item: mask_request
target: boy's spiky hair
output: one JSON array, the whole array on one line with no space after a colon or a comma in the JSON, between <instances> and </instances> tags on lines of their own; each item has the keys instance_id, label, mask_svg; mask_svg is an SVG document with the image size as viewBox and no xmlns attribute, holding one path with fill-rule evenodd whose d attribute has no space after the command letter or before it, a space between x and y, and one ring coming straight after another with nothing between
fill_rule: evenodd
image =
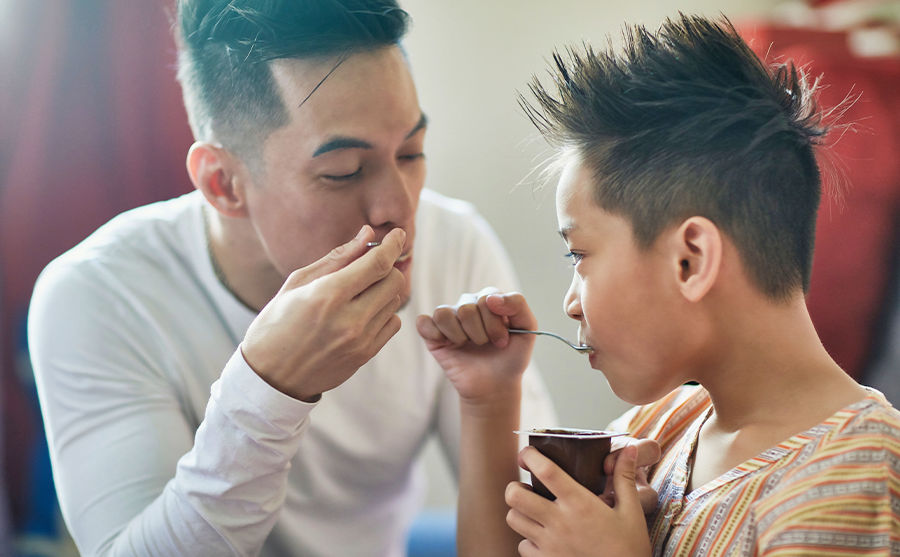
<instances>
[{"instance_id":1,"label":"boy's spiky hair","mask_svg":"<svg viewBox=\"0 0 900 557\"><path fill-rule=\"evenodd\" d=\"M767 68L724 17L720 23L684 15L666 21L655 34L638 25L626 29L621 53L611 45L601 53L588 46L567 49L567 57L555 52L552 90L535 78L530 86L536 105L520 95L520 103L533 123L554 146L574 151L595 175L594 199L601 208L629 218L638 245L647 249L664 229L696 214L711 219L736 244L749 275L764 293L775 299L786 299L799 288L808 289L812 259L816 216L821 195L820 175L812 149L827 132L813 97L818 84L810 82L803 70L787 63Z\"/></svg>"}]
</instances>

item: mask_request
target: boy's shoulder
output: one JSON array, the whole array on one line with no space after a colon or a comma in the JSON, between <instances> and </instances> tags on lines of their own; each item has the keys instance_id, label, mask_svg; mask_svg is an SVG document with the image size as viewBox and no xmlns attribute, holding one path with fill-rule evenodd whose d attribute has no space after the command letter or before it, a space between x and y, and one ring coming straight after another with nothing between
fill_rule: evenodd
<instances>
[{"instance_id":1,"label":"boy's shoulder","mask_svg":"<svg viewBox=\"0 0 900 557\"><path fill-rule=\"evenodd\" d=\"M882 458L893 464L896 473L900 475L900 419L900 411L893 407L880 392L867 387L868 397L838 412L823 425L834 425L823 437L817 451L831 451L836 453L871 454L880 453Z\"/></svg>"},{"instance_id":2,"label":"boy's shoulder","mask_svg":"<svg viewBox=\"0 0 900 557\"><path fill-rule=\"evenodd\" d=\"M610 425L610 429L627 432L634 437L656 439L665 451L665 447L674 442L698 419L705 415L711 405L709 394L701 385L687 384L679 387L655 402L645 405L634 407Z\"/></svg>"},{"instance_id":3,"label":"boy's shoulder","mask_svg":"<svg viewBox=\"0 0 900 557\"><path fill-rule=\"evenodd\" d=\"M836 524L846 524L849 516L859 517L857 536L865 536L881 528L890 530L896 508L900 505L900 412L889 404L879 392L871 390L865 399L835 413L830 419L800 436L806 438L795 451L779 462L771 477L778 480L769 492L754 503L759 536L758 543L762 546L776 543L790 531L813 530L832 527Z\"/></svg>"}]
</instances>

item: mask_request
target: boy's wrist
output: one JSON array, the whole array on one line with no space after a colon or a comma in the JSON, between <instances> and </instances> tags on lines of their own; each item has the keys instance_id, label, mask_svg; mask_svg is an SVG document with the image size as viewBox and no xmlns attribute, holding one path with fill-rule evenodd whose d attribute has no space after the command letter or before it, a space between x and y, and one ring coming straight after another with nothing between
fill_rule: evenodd
<instances>
[{"instance_id":1,"label":"boy's wrist","mask_svg":"<svg viewBox=\"0 0 900 557\"><path fill-rule=\"evenodd\" d=\"M460 410L463 415L480 418L493 418L508 415L511 411L515 411L517 416L521 403L521 381L519 380L501 389L497 389L493 393L476 397L460 397Z\"/></svg>"}]
</instances>

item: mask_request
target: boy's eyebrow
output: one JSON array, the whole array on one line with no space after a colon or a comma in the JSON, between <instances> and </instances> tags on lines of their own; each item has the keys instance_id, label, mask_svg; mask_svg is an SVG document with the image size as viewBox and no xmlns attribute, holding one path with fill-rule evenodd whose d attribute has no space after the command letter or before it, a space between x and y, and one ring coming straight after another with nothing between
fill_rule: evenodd
<instances>
[{"instance_id":1,"label":"boy's eyebrow","mask_svg":"<svg viewBox=\"0 0 900 557\"><path fill-rule=\"evenodd\" d=\"M568 237L571 232L576 228L574 224L570 224L562 227L557 231L564 240L568 241Z\"/></svg>"},{"instance_id":2,"label":"boy's eyebrow","mask_svg":"<svg viewBox=\"0 0 900 557\"><path fill-rule=\"evenodd\" d=\"M314 158L324 154L335 150L356 148L363 149L372 149L373 147L370 143L361 139L351 137L339 136L327 141L320 145L314 152L312 156ZM427 126L427 119L426 114L422 113L418 122L413 128L404 138L408 139Z\"/></svg>"}]
</instances>

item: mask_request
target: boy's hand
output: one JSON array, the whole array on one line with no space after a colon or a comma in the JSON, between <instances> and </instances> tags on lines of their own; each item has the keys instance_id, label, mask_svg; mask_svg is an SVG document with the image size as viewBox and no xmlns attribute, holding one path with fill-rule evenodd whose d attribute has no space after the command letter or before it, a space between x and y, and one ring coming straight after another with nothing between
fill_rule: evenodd
<instances>
[{"instance_id":1,"label":"boy's hand","mask_svg":"<svg viewBox=\"0 0 900 557\"><path fill-rule=\"evenodd\" d=\"M658 463L661 455L661 450L657 441L649 439L638 439L626 436L612 438L613 450L604 461L604 470L607 477L603 493L601 497L609 506L613 506L615 501L614 471L616 462L625 446L632 445L636 446L638 450L637 463L636 484L642 508L645 514L649 514L655 511L658 505L658 493L648 484L648 469Z\"/></svg>"},{"instance_id":2,"label":"boy's hand","mask_svg":"<svg viewBox=\"0 0 900 557\"><path fill-rule=\"evenodd\" d=\"M520 466L529 470L558 498L554 501L550 501L532 492L530 487L518 482L510 483L506 491L506 502L511 508L507 516L507 522L511 528L525 538L519 545L519 552L523 557L544 556L574 557L607 555L644 557L650 555L651 549L646 523L637 486L638 446L630 445L621 450L615 461L613 482L615 493L613 507L575 481L550 460L531 447L525 447L520 454Z\"/></svg>"},{"instance_id":3,"label":"boy's hand","mask_svg":"<svg viewBox=\"0 0 900 557\"><path fill-rule=\"evenodd\" d=\"M536 328L536 320L522 295L518 293L500 294L493 288L474 294L464 294L455 306L438 306L432 316L421 315L416 319L417 330L431 352L463 399L470 402L487 402L493 397L507 391L507 386L518 382L530 359L534 343L533 335L509 335L508 328Z\"/></svg>"}]
</instances>

